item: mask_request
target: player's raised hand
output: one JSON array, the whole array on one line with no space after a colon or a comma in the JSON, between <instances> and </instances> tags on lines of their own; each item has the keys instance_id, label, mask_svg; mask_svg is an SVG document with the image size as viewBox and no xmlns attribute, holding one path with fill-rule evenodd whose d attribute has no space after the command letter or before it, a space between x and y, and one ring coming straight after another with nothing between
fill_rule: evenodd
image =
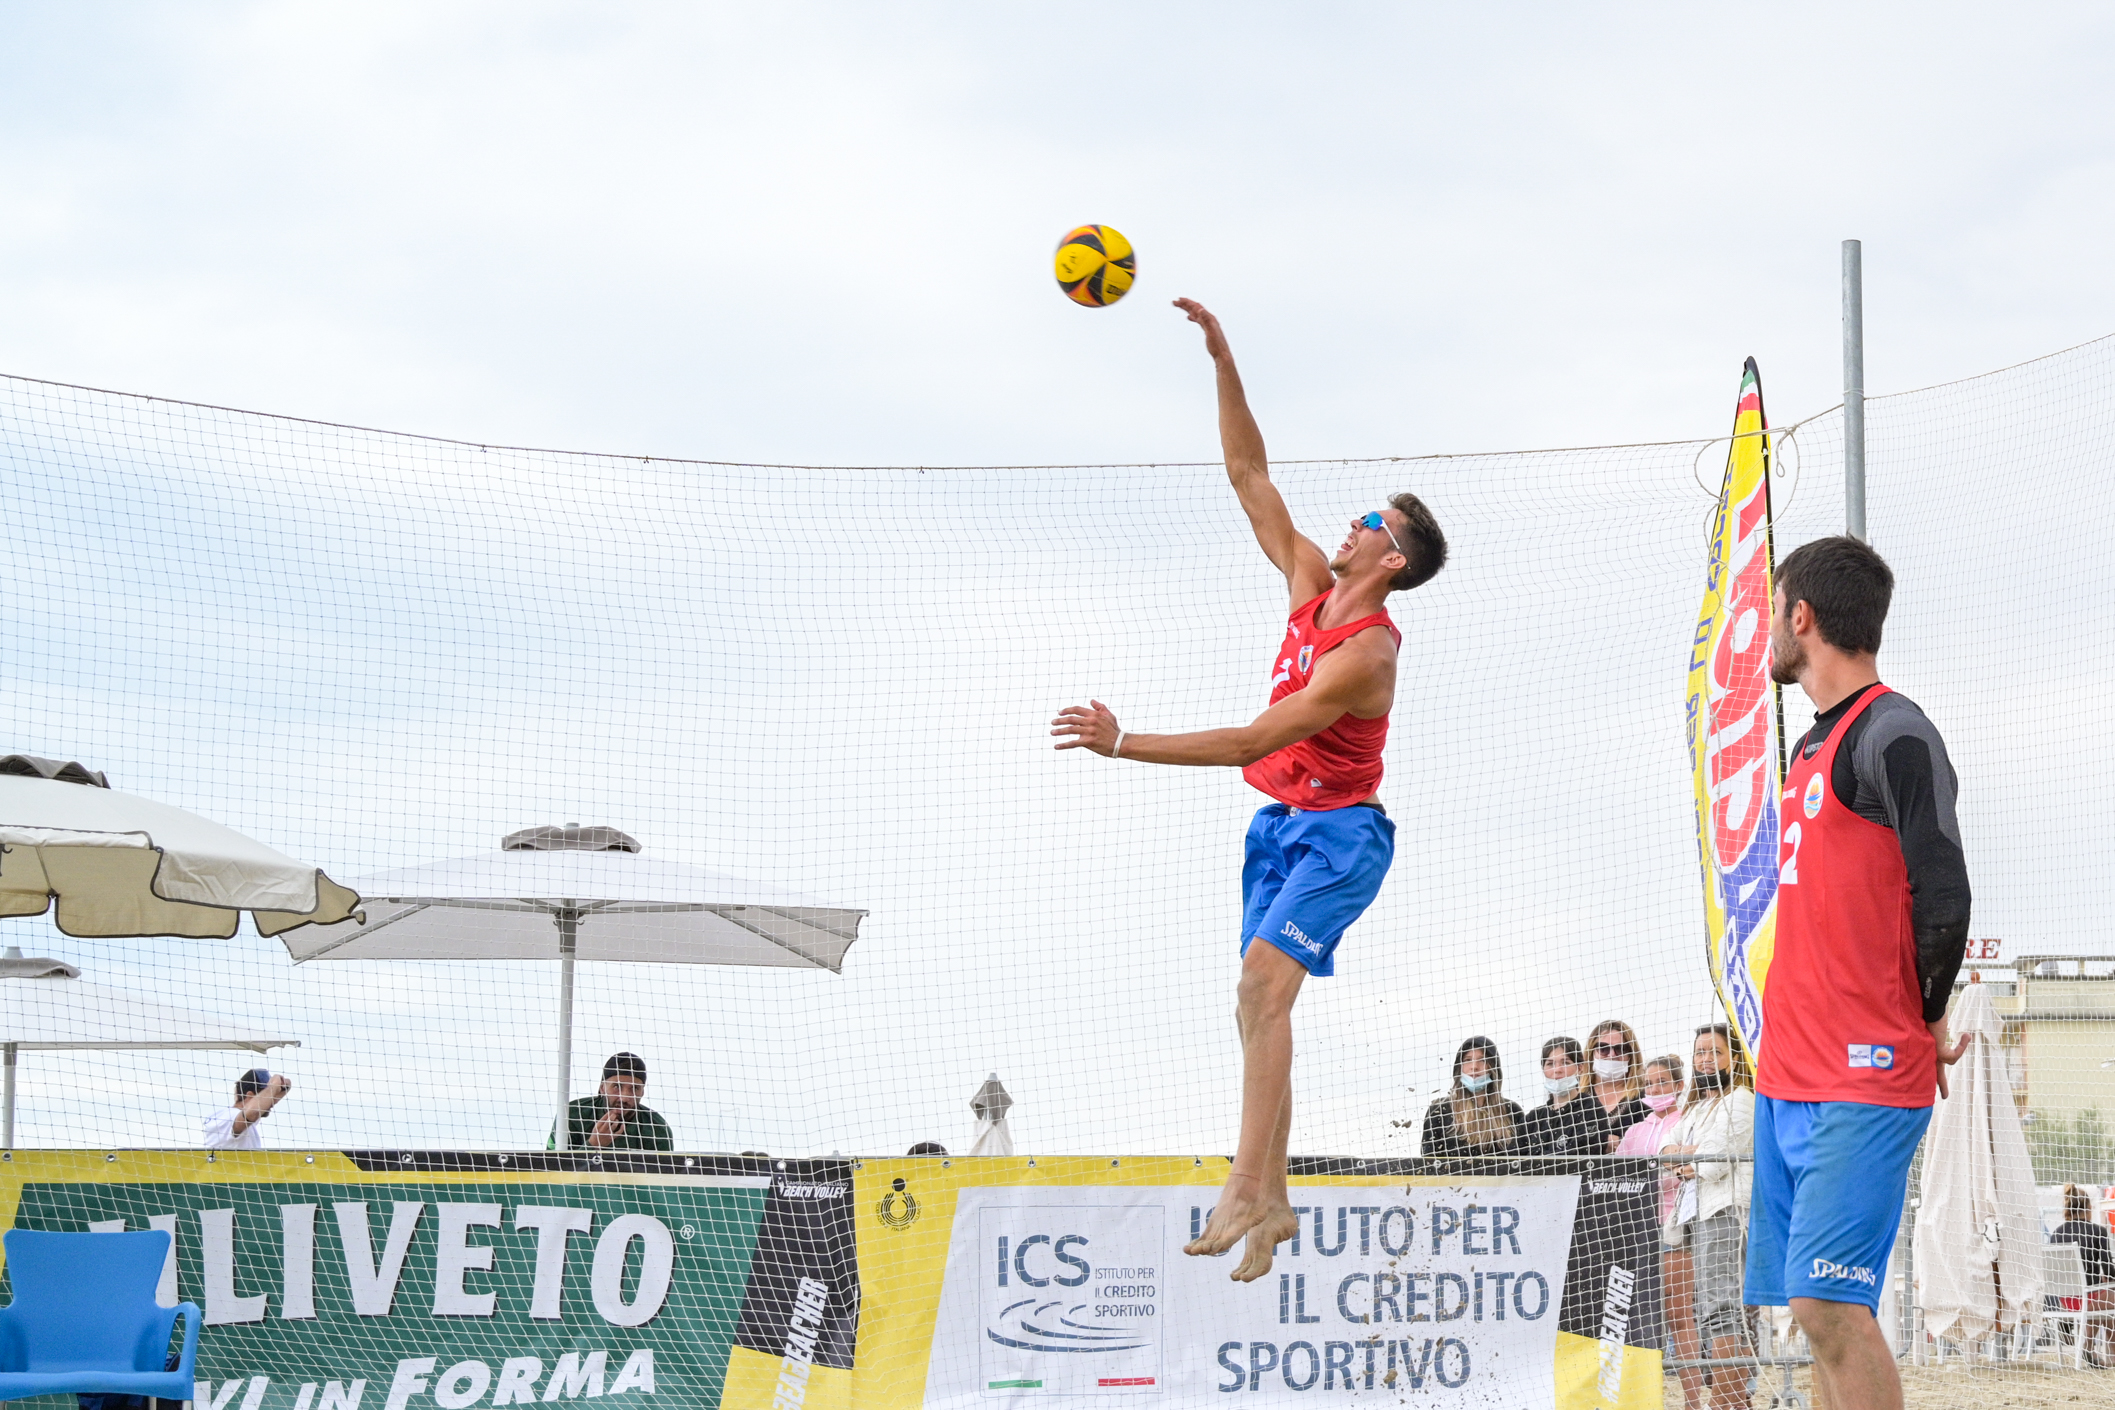
<instances>
[{"instance_id":1,"label":"player's raised hand","mask_svg":"<svg viewBox=\"0 0 2115 1410\"><path fill-rule=\"evenodd\" d=\"M1188 298L1173 299L1174 306L1184 311L1190 320L1203 328L1206 336L1206 349L1209 355L1216 360L1231 357L1230 347L1218 319L1198 301Z\"/></svg>"},{"instance_id":2,"label":"player's raised hand","mask_svg":"<svg viewBox=\"0 0 2115 1410\"><path fill-rule=\"evenodd\" d=\"M1121 731L1113 714L1105 704L1092 700L1089 707L1066 707L1053 722L1052 736L1066 737L1054 747L1060 750L1084 747L1104 757L1112 755Z\"/></svg>"}]
</instances>

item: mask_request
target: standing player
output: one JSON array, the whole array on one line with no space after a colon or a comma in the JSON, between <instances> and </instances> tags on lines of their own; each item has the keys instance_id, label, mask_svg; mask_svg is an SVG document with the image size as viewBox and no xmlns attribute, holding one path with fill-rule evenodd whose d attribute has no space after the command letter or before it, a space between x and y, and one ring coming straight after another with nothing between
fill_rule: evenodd
<instances>
[{"instance_id":1,"label":"standing player","mask_svg":"<svg viewBox=\"0 0 2115 1410\"><path fill-rule=\"evenodd\" d=\"M1879 682L1875 660L1893 587L1893 574L1875 551L1853 537L1810 542L1788 555L1777 571L1772 632L1772 675L1781 684L1799 683L1820 713L1794 750L1785 785L1776 947L1765 987L1746 1302L1789 1306L1812 1343L1824 1398L1834 1410L1898 1410L1903 1395L1889 1346L1875 1319L1880 1283L1898 1229L1912 1157L1968 1038L1948 1049L1944 1018L1969 928L1970 892L1955 814L1956 778L1939 734L1919 707Z\"/></svg>"},{"instance_id":2,"label":"standing player","mask_svg":"<svg viewBox=\"0 0 2115 1410\"><path fill-rule=\"evenodd\" d=\"M1406 493L1355 519L1333 559L1296 531L1281 496L1269 478L1265 450L1220 323L1203 306L1188 299L1175 301L1203 331L1216 372L1221 437L1229 478L1262 549L1287 580L1293 611L1271 673L1269 708L1246 726L1173 735L1127 734L1101 702L1067 708L1053 723L1059 749L1084 747L1104 756L1164 764L1241 766L1248 782L1275 800L1258 811L1248 830L1243 870L1244 910L1237 1021L1243 1047L1242 1117L1234 1166L1204 1231L1184 1250L1191 1255L1217 1255L1248 1238L1233 1279L1249 1282L1270 1270L1274 1245L1298 1233L1287 1190L1292 1005L1306 976L1331 976L1337 942L1374 899L1392 861L1394 828L1377 798L1400 639L1384 607L1389 593L1418 587L1446 561L1446 540L1425 504Z\"/></svg>"}]
</instances>

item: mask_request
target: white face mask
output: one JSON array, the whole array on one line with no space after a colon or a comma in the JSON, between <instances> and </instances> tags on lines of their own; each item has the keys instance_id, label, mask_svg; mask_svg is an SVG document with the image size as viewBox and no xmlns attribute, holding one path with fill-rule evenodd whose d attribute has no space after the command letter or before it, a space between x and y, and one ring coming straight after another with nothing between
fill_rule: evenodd
<instances>
[{"instance_id":1,"label":"white face mask","mask_svg":"<svg viewBox=\"0 0 2115 1410\"><path fill-rule=\"evenodd\" d=\"M1598 1078L1609 1080L1621 1079L1627 1075L1629 1068L1628 1062L1622 1059L1596 1057L1593 1062L1593 1071Z\"/></svg>"},{"instance_id":2,"label":"white face mask","mask_svg":"<svg viewBox=\"0 0 2115 1410\"><path fill-rule=\"evenodd\" d=\"M1579 1079L1576 1074L1562 1078L1543 1078L1543 1084L1547 1092L1552 1095L1564 1095L1572 1092L1579 1086Z\"/></svg>"},{"instance_id":3,"label":"white face mask","mask_svg":"<svg viewBox=\"0 0 2115 1410\"><path fill-rule=\"evenodd\" d=\"M1491 1081L1489 1073L1474 1075L1463 1073L1459 1078L1461 1085L1468 1093L1475 1094L1480 1093L1488 1087Z\"/></svg>"}]
</instances>

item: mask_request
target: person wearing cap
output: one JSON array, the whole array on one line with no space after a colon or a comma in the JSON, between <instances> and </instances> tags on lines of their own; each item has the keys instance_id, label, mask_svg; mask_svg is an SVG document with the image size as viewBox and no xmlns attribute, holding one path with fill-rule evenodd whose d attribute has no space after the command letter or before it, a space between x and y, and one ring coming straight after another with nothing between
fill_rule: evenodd
<instances>
[{"instance_id":1,"label":"person wearing cap","mask_svg":"<svg viewBox=\"0 0 2115 1410\"><path fill-rule=\"evenodd\" d=\"M291 1089L291 1081L283 1074L274 1074L262 1068L253 1068L243 1074L236 1083L234 1104L215 1111L203 1122L204 1145L209 1149L263 1150L258 1124Z\"/></svg>"},{"instance_id":2,"label":"person wearing cap","mask_svg":"<svg viewBox=\"0 0 2115 1410\"><path fill-rule=\"evenodd\" d=\"M673 1131L662 1116L641 1103L647 1074L643 1060L631 1052L619 1052L605 1061L598 1095L572 1100L568 1105L568 1144L571 1149L648 1151L665 1152L674 1150ZM555 1127L546 1148L556 1149Z\"/></svg>"}]
</instances>

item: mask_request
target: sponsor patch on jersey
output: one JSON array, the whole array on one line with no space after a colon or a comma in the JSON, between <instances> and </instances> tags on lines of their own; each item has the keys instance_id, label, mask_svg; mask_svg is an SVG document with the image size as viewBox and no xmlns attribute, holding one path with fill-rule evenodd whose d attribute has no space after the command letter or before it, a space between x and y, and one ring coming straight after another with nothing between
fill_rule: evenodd
<instances>
[{"instance_id":1,"label":"sponsor patch on jersey","mask_svg":"<svg viewBox=\"0 0 2115 1410\"><path fill-rule=\"evenodd\" d=\"M1811 776L1805 790L1803 801L1803 808L1806 815L1810 819L1817 816L1822 807L1824 784L1821 775L1819 771Z\"/></svg>"},{"instance_id":2,"label":"sponsor patch on jersey","mask_svg":"<svg viewBox=\"0 0 2115 1410\"><path fill-rule=\"evenodd\" d=\"M1848 1067L1853 1068L1890 1069L1894 1066L1895 1054L1893 1046L1854 1043L1847 1045Z\"/></svg>"},{"instance_id":3,"label":"sponsor patch on jersey","mask_svg":"<svg viewBox=\"0 0 2115 1410\"><path fill-rule=\"evenodd\" d=\"M1298 669L1301 674L1307 674L1310 669L1314 651L1313 643L1301 646L1298 655Z\"/></svg>"}]
</instances>

